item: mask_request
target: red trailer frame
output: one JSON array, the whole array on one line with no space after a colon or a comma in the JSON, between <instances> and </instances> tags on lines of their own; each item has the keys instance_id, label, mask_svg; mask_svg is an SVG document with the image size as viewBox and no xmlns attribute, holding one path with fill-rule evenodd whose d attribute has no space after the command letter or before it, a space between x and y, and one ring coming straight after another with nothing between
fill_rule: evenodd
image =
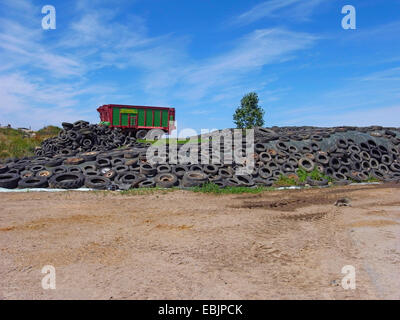
<instances>
[{"instance_id":1,"label":"red trailer frame","mask_svg":"<svg viewBox=\"0 0 400 320\"><path fill-rule=\"evenodd\" d=\"M160 129L170 134L172 130L176 129L175 124L175 109L173 108L162 107L150 106L126 105L109 104L107 105L100 106L97 110L100 114L101 121L108 122L110 123L110 127L117 127L125 129ZM121 108L144 109L148 109L153 110L152 117L152 126L138 126L138 116L135 117L135 125L131 125L131 115L128 115L128 126L118 125L113 125L113 108L116 107ZM158 125L154 123L154 109L159 110L168 110L168 126L162 126L162 112L160 115L160 122ZM146 123L147 112L144 112L144 123ZM174 123L170 127L171 116ZM119 123L121 123L121 113L120 116Z\"/></svg>"}]
</instances>

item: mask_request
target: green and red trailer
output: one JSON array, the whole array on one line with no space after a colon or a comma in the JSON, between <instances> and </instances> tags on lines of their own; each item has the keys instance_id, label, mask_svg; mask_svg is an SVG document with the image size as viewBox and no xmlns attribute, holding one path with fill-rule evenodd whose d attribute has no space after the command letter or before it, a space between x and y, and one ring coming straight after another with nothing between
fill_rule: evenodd
<instances>
[{"instance_id":1,"label":"green and red trailer","mask_svg":"<svg viewBox=\"0 0 400 320\"><path fill-rule=\"evenodd\" d=\"M101 123L113 128L119 128L126 130L133 131L137 138L142 139L146 137L149 132L155 133L156 132L161 132L170 134L175 128L175 109L173 108L149 106L125 105L109 104L100 106L97 110L100 114Z\"/></svg>"}]
</instances>

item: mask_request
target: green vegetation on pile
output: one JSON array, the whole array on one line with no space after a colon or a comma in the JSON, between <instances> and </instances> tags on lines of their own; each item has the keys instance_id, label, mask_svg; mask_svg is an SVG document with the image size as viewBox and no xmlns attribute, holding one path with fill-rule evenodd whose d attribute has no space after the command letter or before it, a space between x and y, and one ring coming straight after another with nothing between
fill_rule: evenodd
<instances>
[{"instance_id":1,"label":"green vegetation on pile","mask_svg":"<svg viewBox=\"0 0 400 320\"><path fill-rule=\"evenodd\" d=\"M35 137L31 137L26 133L21 130L10 128L0 128L0 159L9 158L14 158L12 157L20 158L26 156L30 156L34 155L35 147L40 146L41 142L46 139L57 135L61 130L60 128L53 126L47 126L37 131Z\"/></svg>"},{"instance_id":2,"label":"green vegetation on pile","mask_svg":"<svg viewBox=\"0 0 400 320\"><path fill-rule=\"evenodd\" d=\"M230 194L251 193L261 193L261 192L273 190L273 188L269 187L258 186L253 188L245 187L229 187L221 188L217 185L213 183L207 183L200 187L196 187L190 188L191 191L196 192L206 193L213 194Z\"/></svg>"}]
</instances>

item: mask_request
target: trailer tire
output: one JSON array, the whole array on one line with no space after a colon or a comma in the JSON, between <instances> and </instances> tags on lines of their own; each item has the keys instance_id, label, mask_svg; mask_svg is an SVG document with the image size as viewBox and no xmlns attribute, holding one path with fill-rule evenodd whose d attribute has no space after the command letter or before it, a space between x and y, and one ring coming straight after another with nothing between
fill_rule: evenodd
<instances>
[{"instance_id":1,"label":"trailer tire","mask_svg":"<svg viewBox=\"0 0 400 320\"><path fill-rule=\"evenodd\" d=\"M152 129L148 131L146 135L146 140L150 140L150 141L162 139L160 138L166 133L162 130L160 129Z\"/></svg>"},{"instance_id":2,"label":"trailer tire","mask_svg":"<svg viewBox=\"0 0 400 320\"><path fill-rule=\"evenodd\" d=\"M137 139L145 140L143 139L145 139L147 134L147 130L139 130L135 133L137 134L135 135Z\"/></svg>"}]
</instances>

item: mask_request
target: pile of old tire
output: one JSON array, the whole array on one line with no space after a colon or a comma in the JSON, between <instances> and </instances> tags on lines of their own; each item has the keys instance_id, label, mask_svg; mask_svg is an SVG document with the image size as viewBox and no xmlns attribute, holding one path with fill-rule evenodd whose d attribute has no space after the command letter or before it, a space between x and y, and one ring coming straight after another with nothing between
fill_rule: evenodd
<instances>
[{"instance_id":1,"label":"pile of old tire","mask_svg":"<svg viewBox=\"0 0 400 320\"><path fill-rule=\"evenodd\" d=\"M400 181L400 132L398 128L386 128L377 126L365 127L338 127L330 128L308 127L287 127L257 128L254 133L255 143L250 155L254 159L255 167L251 174L237 175L237 171L244 166L241 162L223 163L228 151L224 141L220 141L219 150L212 149L212 140L205 138L192 144L196 150L199 161L205 153L211 154L210 163L200 164L196 161L176 164L171 164L169 148L165 149L166 163L151 164L147 158L146 151L151 144L138 142L126 135L121 136L119 131L110 130L106 127L94 126L81 122L73 124L64 124L64 133L56 139L47 141L44 145L51 146L54 141L64 140L64 135L68 133L68 142L62 142L58 151L19 159L5 159L0 166L0 188L47 188L78 189L82 187L104 190L124 190L132 188L170 187L191 188L211 182L221 187L233 186L248 187L276 185L284 176L298 181L301 172L308 175L303 183L312 186L324 186L331 182L338 184L369 181ZM93 133L93 140L97 144L90 148L81 147L77 140L69 139L78 133L84 140L91 135L89 131ZM244 140L240 147L234 146L232 151L242 155L249 142ZM110 145L99 146L99 141L109 141ZM74 140L79 144L72 146ZM100 131L99 137L94 136ZM317 180L315 173L319 173Z\"/></svg>"},{"instance_id":2,"label":"pile of old tire","mask_svg":"<svg viewBox=\"0 0 400 320\"><path fill-rule=\"evenodd\" d=\"M79 120L72 124L64 122L62 124L63 130L59 132L57 137L47 139L40 145L42 146L34 151L37 156L42 156L51 157L55 155L61 155L70 156L83 151L105 151L109 150L133 143L136 141L135 137L128 132L125 132L119 128L110 128L104 125L91 124L87 121Z\"/></svg>"}]
</instances>

